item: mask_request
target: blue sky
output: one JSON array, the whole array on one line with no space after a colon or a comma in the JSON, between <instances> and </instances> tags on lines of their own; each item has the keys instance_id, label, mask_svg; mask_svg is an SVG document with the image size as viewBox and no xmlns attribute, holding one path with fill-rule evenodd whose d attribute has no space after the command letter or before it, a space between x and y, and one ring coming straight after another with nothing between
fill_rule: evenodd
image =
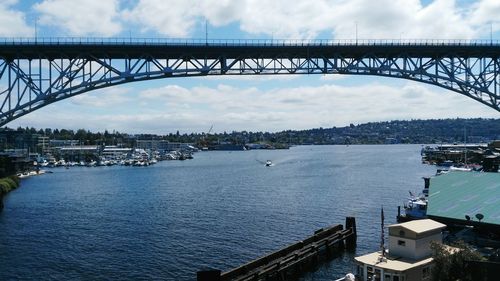
<instances>
[{"instance_id":1,"label":"blue sky","mask_svg":"<svg viewBox=\"0 0 500 281\"><path fill-rule=\"evenodd\" d=\"M320 127L342 126L373 121L468 117L500 118L498 112L469 98L437 87L404 80L366 76L318 75L276 76L176 78L126 84L83 94L45 107L9 123L10 127L24 126L100 130L114 130L131 133L204 132L213 125L216 132L229 131L274 131ZM443 0L428 1L410 0L295 0L238 0L11 0L0 0L0 37L33 37L36 29L38 37L60 37L71 36L94 37L183 38L205 38L205 23L208 23L208 37L214 39L236 38L249 39L273 38L278 39L354 39L357 25L359 39L489 39L491 29L494 39L500 39L500 0L463 1Z\"/></svg>"}]
</instances>

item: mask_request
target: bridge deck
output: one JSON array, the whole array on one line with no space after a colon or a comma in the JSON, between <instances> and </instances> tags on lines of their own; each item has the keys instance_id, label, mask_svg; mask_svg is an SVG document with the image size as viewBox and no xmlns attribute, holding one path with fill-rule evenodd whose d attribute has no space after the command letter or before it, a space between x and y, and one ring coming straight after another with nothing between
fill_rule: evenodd
<instances>
[{"instance_id":1,"label":"bridge deck","mask_svg":"<svg viewBox=\"0 0 500 281\"><path fill-rule=\"evenodd\" d=\"M294 57L328 57L337 56L359 58L369 53L381 57L397 57L403 54L413 57L426 57L434 58L452 55L462 57L500 57L500 44L491 42L472 43L462 42L421 42L411 43L383 42L371 42L345 43L319 40L311 42L267 41L228 41L186 42L150 41L139 42L80 40L55 42L55 41L0 41L0 57L7 59L36 59L40 58L51 59L93 57L119 59L153 57L157 59L173 59L187 57L214 59L222 57L228 58L255 57L261 58Z\"/></svg>"},{"instance_id":2,"label":"bridge deck","mask_svg":"<svg viewBox=\"0 0 500 281\"><path fill-rule=\"evenodd\" d=\"M427 41L305 40L184 40L153 39L141 41L136 39L122 40L110 38L46 38L0 39L0 84L7 85L0 90L0 126L49 104L89 91L131 82L176 77L192 77L212 75L350 74L355 75L372 75L412 80L438 86L459 93L500 111L500 85L499 81L500 57L500 42L494 41L431 40Z\"/></svg>"}]
</instances>

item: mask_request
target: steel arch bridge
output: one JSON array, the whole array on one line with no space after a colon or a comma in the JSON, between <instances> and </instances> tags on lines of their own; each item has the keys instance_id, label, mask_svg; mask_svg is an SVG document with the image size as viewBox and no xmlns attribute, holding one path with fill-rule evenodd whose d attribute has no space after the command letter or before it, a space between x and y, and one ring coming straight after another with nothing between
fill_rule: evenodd
<instances>
[{"instance_id":1,"label":"steel arch bridge","mask_svg":"<svg viewBox=\"0 0 500 281\"><path fill-rule=\"evenodd\" d=\"M216 75L268 75L291 74L340 74L373 75L407 79L434 85L459 93L500 111L500 43L490 41L353 41L341 41L319 40L309 41L243 40L195 40L185 41L168 39L113 39L77 38L33 39L0 39L0 126L47 105L88 91L131 82L165 78Z\"/></svg>"}]
</instances>

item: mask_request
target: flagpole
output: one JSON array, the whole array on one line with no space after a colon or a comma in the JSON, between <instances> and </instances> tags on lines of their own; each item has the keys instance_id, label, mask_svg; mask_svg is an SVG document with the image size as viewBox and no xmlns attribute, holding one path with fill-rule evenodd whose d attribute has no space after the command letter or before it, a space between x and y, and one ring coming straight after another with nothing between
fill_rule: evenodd
<instances>
[{"instance_id":1,"label":"flagpole","mask_svg":"<svg viewBox=\"0 0 500 281\"><path fill-rule=\"evenodd\" d=\"M381 206L381 246L382 258L385 257L385 253L384 236L384 217L383 206Z\"/></svg>"}]
</instances>

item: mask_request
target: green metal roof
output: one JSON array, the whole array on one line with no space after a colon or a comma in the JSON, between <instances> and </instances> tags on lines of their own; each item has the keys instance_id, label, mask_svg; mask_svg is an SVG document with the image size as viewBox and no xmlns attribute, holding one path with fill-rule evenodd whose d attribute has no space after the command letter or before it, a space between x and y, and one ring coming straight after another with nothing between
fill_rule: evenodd
<instances>
[{"instance_id":1,"label":"green metal roof","mask_svg":"<svg viewBox=\"0 0 500 281\"><path fill-rule=\"evenodd\" d=\"M481 222L500 225L500 173L472 172L460 172L456 171L431 178L429 193L429 198L427 213L430 216L449 218L461 220L465 220L465 215L469 215L472 220L477 221L476 214L483 214L484 218Z\"/></svg>"}]
</instances>

